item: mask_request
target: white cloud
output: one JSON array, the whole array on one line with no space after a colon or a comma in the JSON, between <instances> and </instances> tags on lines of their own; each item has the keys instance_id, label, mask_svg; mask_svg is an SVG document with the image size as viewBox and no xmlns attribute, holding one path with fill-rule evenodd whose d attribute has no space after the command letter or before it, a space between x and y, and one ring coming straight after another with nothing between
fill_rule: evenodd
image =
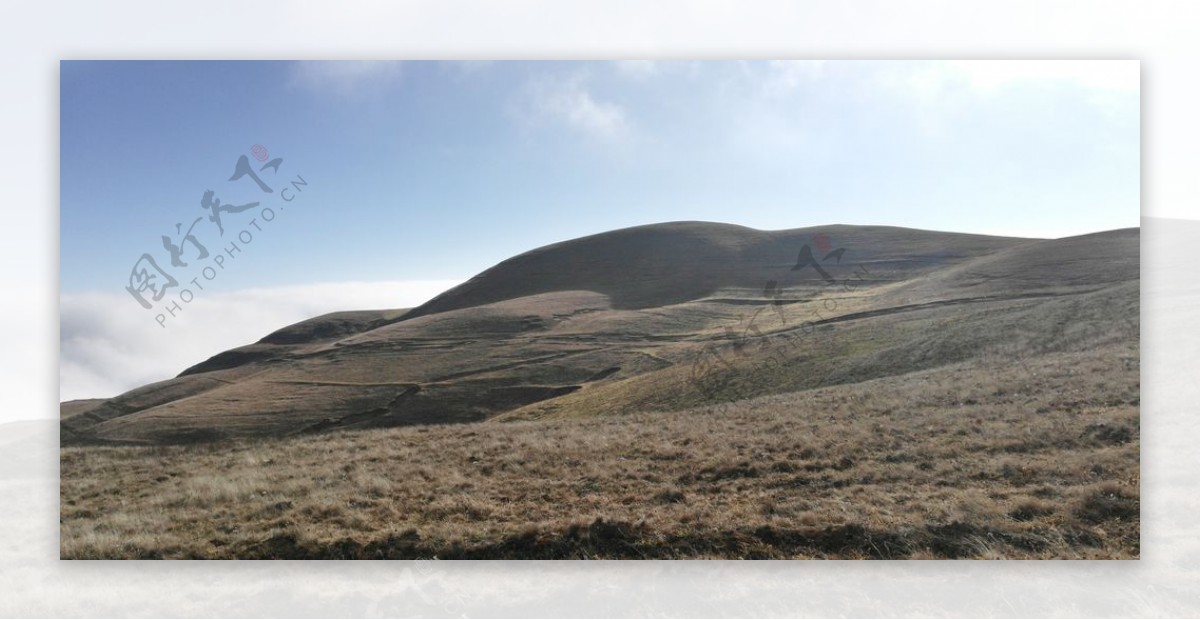
<instances>
[{"instance_id":1,"label":"white cloud","mask_svg":"<svg viewBox=\"0 0 1200 620\"><path fill-rule=\"evenodd\" d=\"M939 64L948 74L960 76L966 79L976 88L989 91L1020 83L1045 82L1069 83L1091 89L1137 92L1139 85L1139 62L1131 60L1114 61L1098 60L971 60L967 61L948 61Z\"/></svg>"},{"instance_id":2,"label":"white cloud","mask_svg":"<svg viewBox=\"0 0 1200 620\"><path fill-rule=\"evenodd\" d=\"M330 283L242 290L198 296L163 327L155 321L153 312L142 310L128 295L112 293L64 294L60 300L60 400L113 396L144 384L173 377L186 368L223 351L257 341L269 333L290 324L333 311L414 307L461 281L358 282Z\"/></svg>"},{"instance_id":3,"label":"white cloud","mask_svg":"<svg viewBox=\"0 0 1200 620\"><path fill-rule=\"evenodd\" d=\"M326 94L333 94L347 98L360 98L380 91L394 83L401 75L402 65L401 61L297 61L291 65L291 84L303 88Z\"/></svg>"},{"instance_id":4,"label":"white cloud","mask_svg":"<svg viewBox=\"0 0 1200 620\"><path fill-rule=\"evenodd\" d=\"M940 78L932 78L935 90L945 91L945 81L953 79L968 84L970 92L989 97L1008 88L1023 86L1071 85L1083 89L1088 104L1114 117L1126 112L1131 102L1136 103L1140 87L1140 69L1138 61L1070 60L1048 60L1034 61L1012 60L983 60L979 61L948 61L938 70L944 75Z\"/></svg>"},{"instance_id":5,"label":"white cloud","mask_svg":"<svg viewBox=\"0 0 1200 620\"><path fill-rule=\"evenodd\" d=\"M578 75L567 79L553 81L542 79L531 82L528 88L523 115L532 122L548 122L568 127L592 139L605 142L619 142L631 136L631 128L624 108L618 104L597 99L584 87L585 76Z\"/></svg>"},{"instance_id":6,"label":"white cloud","mask_svg":"<svg viewBox=\"0 0 1200 620\"><path fill-rule=\"evenodd\" d=\"M636 82L641 82L670 77L682 77L693 79L699 77L706 61L688 60L617 60L610 63L617 76Z\"/></svg>"},{"instance_id":7,"label":"white cloud","mask_svg":"<svg viewBox=\"0 0 1200 620\"><path fill-rule=\"evenodd\" d=\"M614 66L618 74L628 78L637 79L646 79L655 76L660 73L661 65L660 61L646 60L621 60L614 62Z\"/></svg>"},{"instance_id":8,"label":"white cloud","mask_svg":"<svg viewBox=\"0 0 1200 620\"><path fill-rule=\"evenodd\" d=\"M804 83L821 77L824 71L826 60L774 60L767 63L768 71L762 82L763 93L767 95L782 95L792 91Z\"/></svg>"},{"instance_id":9,"label":"white cloud","mask_svg":"<svg viewBox=\"0 0 1200 620\"><path fill-rule=\"evenodd\" d=\"M899 63L893 67L886 64L881 65L880 81L885 84L898 85L921 101L930 102L949 98L990 96L1011 88L1068 85L1079 87L1089 92L1094 103L1107 104L1106 97L1135 95L1139 92L1140 82L1139 62L1135 61L1076 60L950 60L916 63Z\"/></svg>"}]
</instances>

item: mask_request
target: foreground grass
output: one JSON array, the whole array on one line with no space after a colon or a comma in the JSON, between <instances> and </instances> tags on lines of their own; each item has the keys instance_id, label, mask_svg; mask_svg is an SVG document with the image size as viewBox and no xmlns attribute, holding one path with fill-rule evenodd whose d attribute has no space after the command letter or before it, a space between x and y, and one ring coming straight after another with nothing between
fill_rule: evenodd
<instances>
[{"instance_id":1,"label":"foreground grass","mask_svg":"<svg viewBox=\"0 0 1200 620\"><path fill-rule=\"evenodd\" d=\"M1042 358L1026 364L968 365L680 412L568 420L417 427L210 445L145 448L77 447L62 450L61 555L65 558L1134 558L1138 557L1138 359L1135 345Z\"/></svg>"}]
</instances>

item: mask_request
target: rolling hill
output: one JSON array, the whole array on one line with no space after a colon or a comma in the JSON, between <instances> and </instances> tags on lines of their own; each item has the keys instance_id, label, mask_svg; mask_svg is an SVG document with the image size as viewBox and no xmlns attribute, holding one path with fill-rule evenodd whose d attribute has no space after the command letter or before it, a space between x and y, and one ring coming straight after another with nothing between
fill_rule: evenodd
<instances>
[{"instance_id":1,"label":"rolling hill","mask_svg":"<svg viewBox=\"0 0 1200 620\"><path fill-rule=\"evenodd\" d=\"M60 424L63 444L171 444L245 437L280 437L352 429L673 411L872 380L964 364L1026 366L1035 358L1093 351L1137 342L1139 239L1137 228L1052 240L984 236L875 226L827 226L767 232L727 224L679 222L624 229L545 246L507 260L420 306L408 310L339 312L282 328L259 341L196 364L177 377L105 400L65 403Z\"/></svg>"}]
</instances>

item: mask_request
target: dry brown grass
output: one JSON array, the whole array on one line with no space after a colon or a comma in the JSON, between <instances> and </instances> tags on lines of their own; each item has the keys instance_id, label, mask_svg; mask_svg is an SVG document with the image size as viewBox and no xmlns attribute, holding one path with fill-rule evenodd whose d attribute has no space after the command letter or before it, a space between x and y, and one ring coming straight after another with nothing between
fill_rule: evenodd
<instances>
[{"instance_id":1,"label":"dry brown grass","mask_svg":"<svg viewBox=\"0 0 1200 620\"><path fill-rule=\"evenodd\" d=\"M222 353L173 379L141 387L105 401L64 404L59 434L64 445L158 445L416 425L687 410L701 405L866 381L981 359L1086 351L1137 339L1139 238L1136 228L1044 242L880 227L837 226L766 232L718 224L674 223L617 231L538 249L504 262L411 312L366 311L331 314L288 326L253 344ZM798 249L816 242L816 233L831 235L846 253L843 262L828 262L832 284L810 268L794 269Z\"/></svg>"},{"instance_id":2,"label":"dry brown grass","mask_svg":"<svg viewBox=\"0 0 1200 620\"><path fill-rule=\"evenodd\" d=\"M68 447L62 450L61 557L65 558L1138 558L1138 355L1136 343L1047 355L1019 364L977 361L893 377L694 409L591 418L415 427L201 445L142 448Z\"/></svg>"}]
</instances>

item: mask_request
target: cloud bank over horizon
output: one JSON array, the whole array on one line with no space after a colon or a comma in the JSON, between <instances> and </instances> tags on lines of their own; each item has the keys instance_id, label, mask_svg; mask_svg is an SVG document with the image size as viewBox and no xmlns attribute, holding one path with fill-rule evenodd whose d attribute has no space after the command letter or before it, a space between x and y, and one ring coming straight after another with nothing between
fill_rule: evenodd
<instances>
[{"instance_id":1,"label":"cloud bank over horizon","mask_svg":"<svg viewBox=\"0 0 1200 620\"><path fill-rule=\"evenodd\" d=\"M284 326L334 311L402 308L413 307L458 284L461 280L323 283L219 292L193 300L177 317L161 327L150 312L144 312L125 294L95 292L67 294L60 296L60 372L59 395L61 401L89 398L108 398L139 386L175 377L179 372L220 352L251 343Z\"/></svg>"}]
</instances>

